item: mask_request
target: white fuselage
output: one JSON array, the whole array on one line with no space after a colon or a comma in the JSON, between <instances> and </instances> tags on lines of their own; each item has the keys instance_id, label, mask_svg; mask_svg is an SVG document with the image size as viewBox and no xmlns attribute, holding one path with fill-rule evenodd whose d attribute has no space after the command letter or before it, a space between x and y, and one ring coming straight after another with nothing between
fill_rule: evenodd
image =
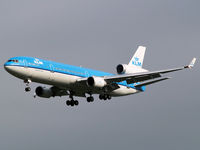
<instances>
[{"instance_id":1,"label":"white fuselage","mask_svg":"<svg viewBox=\"0 0 200 150\"><path fill-rule=\"evenodd\" d=\"M64 74L56 72L50 71L34 68L25 67L17 66L5 66L5 69L11 74L18 78L23 79L21 80L29 79L33 82L34 82L51 85L59 87L67 90L73 88L77 90L78 88L77 96L85 96L81 93L84 93L85 86L87 86L88 85L82 86L76 84L76 81L82 77L80 77L72 75ZM119 86L121 87L109 93L112 96L123 96L137 93L142 91L136 89L120 85ZM94 94L101 94L102 91L96 89ZM79 93L80 91L80 95Z\"/></svg>"}]
</instances>

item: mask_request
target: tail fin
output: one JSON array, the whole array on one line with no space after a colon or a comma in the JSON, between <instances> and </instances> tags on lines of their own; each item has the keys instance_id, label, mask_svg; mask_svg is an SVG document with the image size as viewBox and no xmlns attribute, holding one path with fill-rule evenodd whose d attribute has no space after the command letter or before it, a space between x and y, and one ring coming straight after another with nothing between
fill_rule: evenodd
<instances>
[{"instance_id":1,"label":"tail fin","mask_svg":"<svg viewBox=\"0 0 200 150\"><path fill-rule=\"evenodd\" d=\"M136 66L137 67L142 68L144 57L146 49L147 48L143 46L139 46L137 50L134 55L130 61L128 65L132 66Z\"/></svg>"}]
</instances>

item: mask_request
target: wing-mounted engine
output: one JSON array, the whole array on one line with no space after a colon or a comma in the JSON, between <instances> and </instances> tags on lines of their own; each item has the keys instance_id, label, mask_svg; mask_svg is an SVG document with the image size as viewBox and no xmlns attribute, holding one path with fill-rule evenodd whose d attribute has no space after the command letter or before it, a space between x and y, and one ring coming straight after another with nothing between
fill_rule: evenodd
<instances>
[{"instance_id":1,"label":"wing-mounted engine","mask_svg":"<svg viewBox=\"0 0 200 150\"><path fill-rule=\"evenodd\" d=\"M87 85L93 87L102 88L106 86L107 84L107 82L101 77L89 77L87 80Z\"/></svg>"},{"instance_id":2,"label":"wing-mounted engine","mask_svg":"<svg viewBox=\"0 0 200 150\"><path fill-rule=\"evenodd\" d=\"M39 87L36 88L35 92L37 96L45 98L49 98L53 96L53 92L51 88L48 88L39 86Z\"/></svg>"},{"instance_id":3,"label":"wing-mounted engine","mask_svg":"<svg viewBox=\"0 0 200 150\"><path fill-rule=\"evenodd\" d=\"M42 87L40 86L36 88L35 92L37 96L44 98L48 98L57 96L61 96L68 95L67 91L59 88L58 87L54 87L54 86L49 88L45 87Z\"/></svg>"}]
</instances>

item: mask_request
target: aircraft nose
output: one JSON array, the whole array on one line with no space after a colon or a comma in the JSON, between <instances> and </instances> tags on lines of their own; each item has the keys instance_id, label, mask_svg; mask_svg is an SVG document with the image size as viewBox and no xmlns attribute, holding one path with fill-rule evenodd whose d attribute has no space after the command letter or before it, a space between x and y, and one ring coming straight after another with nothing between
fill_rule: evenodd
<instances>
[{"instance_id":1,"label":"aircraft nose","mask_svg":"<svg viewBox=\"0 0 200 150\"><path fill-rule=\"evenodd\" d=\"M10 62L6 62L4 65L4 69L8 72L10 73L14 71L12 67L12 63L11 65Z\"/></svg>"},{"instance_id":2,"label":"aircraft nose","mask_svg":"<svg viewBox=\"0 0 200 150\"><path fill-rule=\"evenodd\" d=\"M9 71L10 70L8 65L5 63L4 66L4 68L8 73Z\"/></svg>"},{"instance_id":3,"label":"aircraft nose","mask_svg":"<svg viewBox=\"0 0 200 150\"><path fill-rule=\"evenodd\" d=\"M17 71L13 66L9 65L4 65L4 69L9 73L15 76L18 72Z\"/></svg>"}]
</instances>

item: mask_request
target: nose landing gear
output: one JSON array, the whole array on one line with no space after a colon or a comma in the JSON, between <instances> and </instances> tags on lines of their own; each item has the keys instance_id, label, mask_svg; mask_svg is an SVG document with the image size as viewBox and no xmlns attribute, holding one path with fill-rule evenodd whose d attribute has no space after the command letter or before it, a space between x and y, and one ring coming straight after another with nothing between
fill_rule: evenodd
<instances>
[{"instance_id":1,"label":"nose landing gear","mask_svg":"<svg viewBox=\"0 0 200 150\"><path fill-rule=\"evenodd\" d=\"M30 87L26 87L25 90L27 92L31 91L31 88Z\"/></svg>"},{"instance_id":2,"label":"nose landing gear","mask_svg":"<svg viewBox=\"0 0 200 150\"><path fill-rule=\"evenodd\" d=\"M27 80L24 80L25 85L26 83L25 92L27 92L31 91L31 87L28 85L32 82L31 81L30 79L25 79Z\"/></svg>"}]
</instances>

